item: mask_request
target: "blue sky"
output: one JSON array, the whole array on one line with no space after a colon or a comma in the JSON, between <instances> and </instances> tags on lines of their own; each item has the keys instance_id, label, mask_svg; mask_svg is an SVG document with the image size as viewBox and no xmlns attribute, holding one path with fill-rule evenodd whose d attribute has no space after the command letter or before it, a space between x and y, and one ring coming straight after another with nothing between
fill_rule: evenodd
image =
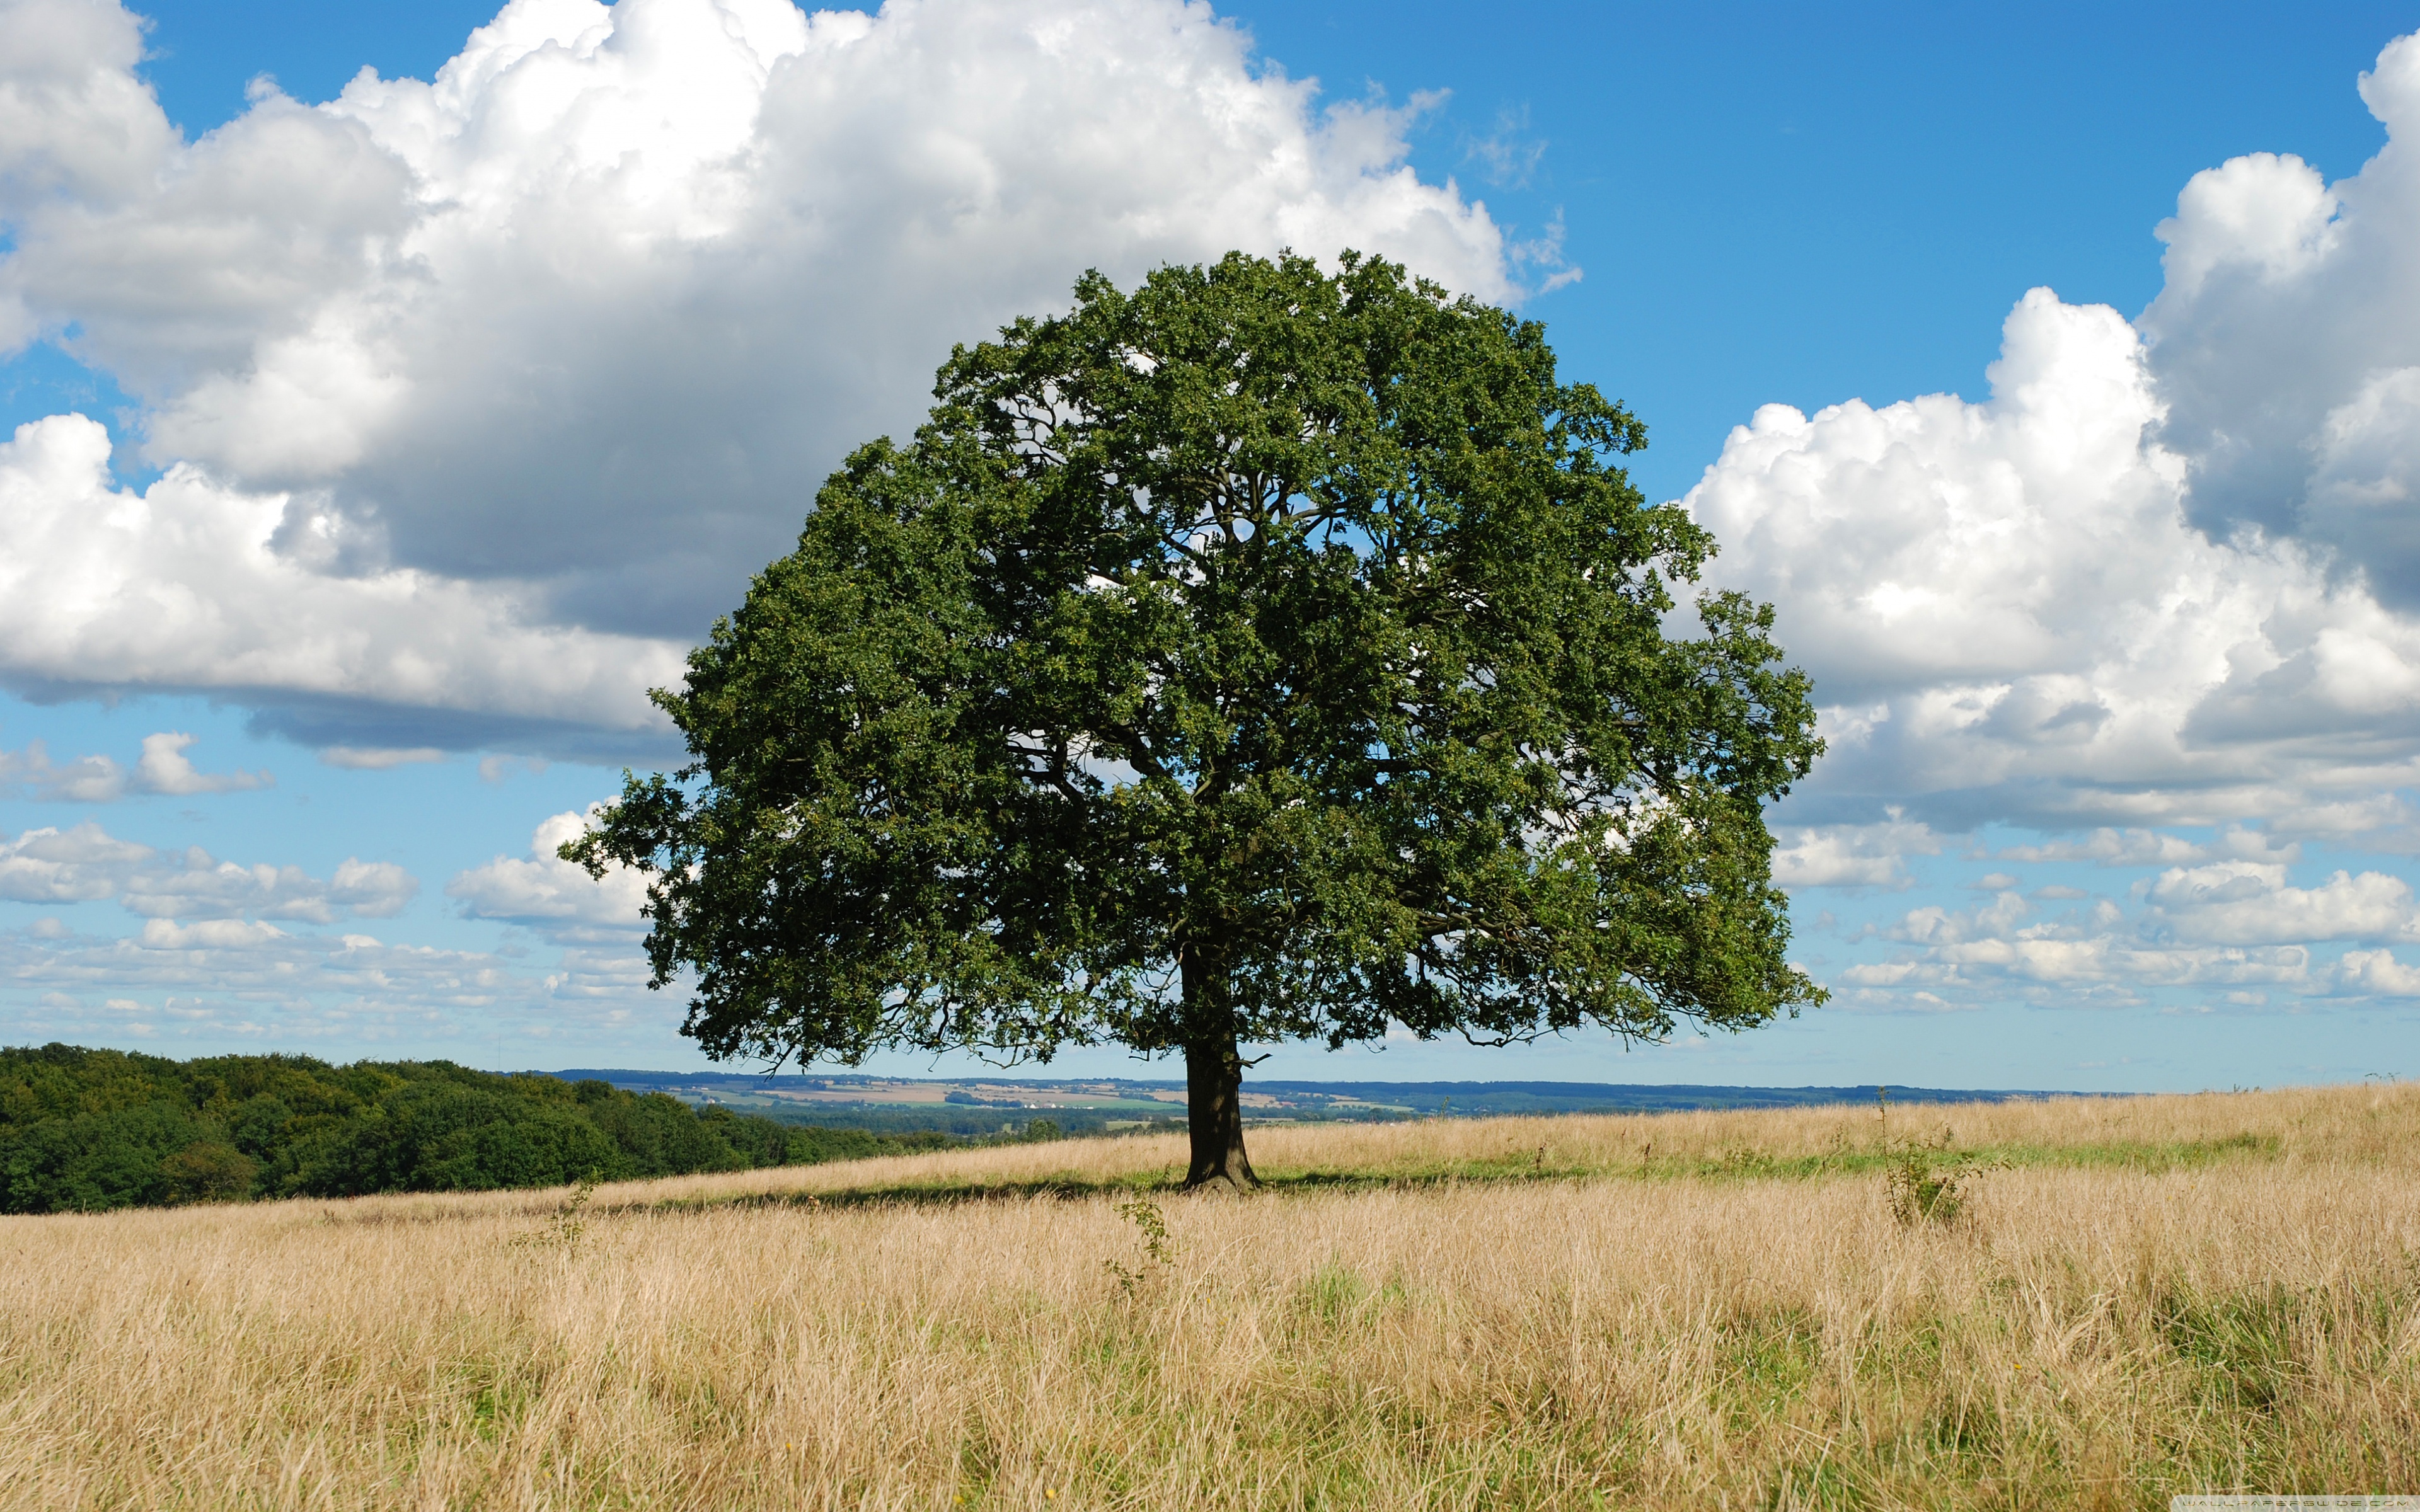
<instances>
[{"instance_id":1,"label":"blue sky","mask_svg":"<svg viewBox=\"0 0 2420 1512\"><path fill-rule=\"evenodd\" d=\"M774 0L524 0L515 8L159 4L0 0L0 424L34 425L0 453L0 1041L450 1057L483 1065L693 1065L675 999L639 989L628 886L583 887L535 841L670 748L638 698L786 536L846 443L906 424L947 342L1054 301L1085 265L1119 274L1236 245L1370 246L1546 320L1568 370L1631 402L1654 438L1634 474L1655 499L1685 498L1727 545L1716 576L1777 603L1784 640L1815 672L1835 755L1775 817L1804 961L1835 1004L1755 1035L1626 1052L1607 1042L1279 1053L1283 1074L2176 1088L2412 1074L2420 954L2410 794L2420 740L2420 532L2408 525L2420 442L2420 176L2388 147L2390 122L2420 135L2420 49L2381 54L2420 21L2386 8L1779 8L1239 6L938 3L808 22Z\"/></svg>"}]
</instances>

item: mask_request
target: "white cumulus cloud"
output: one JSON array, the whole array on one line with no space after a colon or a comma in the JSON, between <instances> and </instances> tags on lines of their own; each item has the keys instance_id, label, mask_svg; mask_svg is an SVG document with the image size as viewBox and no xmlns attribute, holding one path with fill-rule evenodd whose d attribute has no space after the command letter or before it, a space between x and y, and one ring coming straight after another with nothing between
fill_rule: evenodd
<instances>
[{"instance_id":1,"label":"white cumulus cloud","mask_svg":"<svg viewBox=\"0 0 2420 1512\"><path fill-rule=\"evenodd\" d=\"M248 790L270 785L272 779L267 772L203 773L183 753L197 738L188 733L171 732L149 734L144 740L132 783L137 791L171 795L188 795Z\"/></svg>"},{"instance_id":2,"label":"white cumulus cloud","mask_svg":"<svg viewBox=\"0 0 2420 1512\"><path fill-rule=\"evenodd\" d=\"M1904 886L1909 880L1903 858L1911 855L1936 856L1943 848L1942 839L1924 824L1901 821L1895 810L1885 822L1869 825L1841 825L1778 827L1772 868L1775 881L1784 887Z\"/></svg>"},{"instance_id":3,"label":"white cumulus cloud","mask_svg":"<svg viewBox=\"0 0 2420 1512\"><path fill-rule=\"evenodd\" d=\"M156 919L261 918L329 923L344 916L380 918L399 913L418 892L418 882L397 864L347 859L329 879L315 878L299 867L223 863L196 847L163 857L164 864L140 870L126 882L118 901L133 913Z\"/></svg>"},{"instance_id":4,"label":"white cumulus cloud","mask_svg":"<svg viewBox=\"0 0 2420 1512\"><path fill-rule=\"evenodd\" d=\"M2166 871L2149 885L2147 896L2159 928L2183 941L2239 944L2360 940L2411 940L2416 938L2413 891L2404 880L2382 872L2337 871L2316 888L2290 886L2281 865L2236 861Z\"/></svg>"},{"instance_id":5,"label":"white cumulus cloud","mask_svg":"<svg viewBox=\"0 0 2420 1512\"><path fill-rule=\"evenodd\" d=\"M85 755L66 763L54 763L41 740L31 741L23 751L0 750L0 796L30 795L43 801L112 802L133 793L180 796L251 790L273 785L273 779L268 771L212 773L201 772L184 753L197 738L181 732L158 732L143 738L140 756L131 770L105 754Z\"/></svg>"},{"instance_id":6,"label":"white cumulus cloud","mask_svg":"<svg viewBox=\"0 0 2420 1512\"><path fill-rule=\"evenodd\" d=\"M2359 83L2362 99L2389 132L2388 144L2355 175L2332 184L2296 157L2255 152L2196 175L2180 194L2177 214L2157 228L2166 244L2164 289L2140 318L2165 411L2158 431L2164 444L2188 461L2191 517L2220 538L2244 524L2338 550L2342 567L2366 579L2383 600L2405 609L2420 604L2420 297L2412 278L2420 200L2420 37L2393 41Z\"/></svg>"},{"instance_id":7,"label":"white cumulus cloud","mask_svg":"<svg viewBox=\"0 0 2420 1512\"><path fill-rule=\"evenodd\" d=\"M2420 998L2420 969L2401 964L2389 949L2347 950L2336 964L2334 976L2336 989L2345 995L2386 998Z\"/></svg>"},{"instance_id":8,"label":"white cumulus cloud","mask_svg":"<svg viewBox=\"0 0 2420 1512\"><path fill-rule=\"evenodd\" d=\"M2185 517L2185 462L2149 436L2164 412L2136 332L2110 309L2070 306L2036 289L2011 313L1988 402L1936 395L1875 409L1854 401L1809 415L1771 406L1734 434L1686 502L1724 545L1714 577L1776 603L1780 640L1813 672L1830 748L1797 811L1846 818L1897 802L1925 823L1960 829L1989 819L2044 826L2206 824L2266 818L2406 784L2420 767L2420 628L2294 543L2248 535L2213 543Z\"/></svg>"},{"instance_id":9,"label":"white cumulus cloud","mask_svg":"<svg viewBox=\"0 0 2420 1512\"><path fill-rule=\"evenodd\" d=\"M2390 141L2358 174L2331 184L2297 158L2252 153L2194 177L2164 224L2165 287L2137 323L2034 289L2010 314L1984 402L1942 393L1878 407L1853 401L1808 414L1776 405L1738 429L1686 502L1724 545L1715 578L1776 603L1781 641L1813 671L1832 752L1789 811L1800 820L1872 821L1887 804L1947 831L1994 821L2055 829L2095 828L2105 863L2187 862L2161 828L2257 822L2278 844L2304 838L2409 854L2420 850L2420 829L2399 794L2420 775L2420 37L2389 44L2359 85Z\"/></svg>"},{"instance_id":10,"label":"white cumulus cloud","mask_svg":"<svg viewBox=\"0 0 2420 1512\"><path fill-rule=\"evenodd\" d=\"M2054 915L2012 892L2003 892L1978 908L1955 911L1932 904L1910 910L1884 934L1900 946L1888 959L1850 964L1834 975L1838 1006L1853 1009L1916 1011L1978 1007L2012 1000L2070 1006L2133 1006L2166 989L2273 989L2294 996L2322 991L2327 980L2305 945L2196 944L2169 939L2154 918L2128 913L2107 899L2091 900Z\"/></svg>"},{"instance_id":11,"label":"white cumulus cloud","mask_svg":"<svg viewBox=\"0 0 2420 1512\"><path fill-rule=\"evenodd\" d=\"M446 895L458 901L465 917L510 921L527 925L559 941L627 939L631 933L644 928L645 882L642 874L622 867L610 868L601 878L592 878L583 868L560 858L557 848L581 835L596 810L566 812L548 817L534 831L528 859L498 856L487 864L460 872L446 885Z\"/></svg>"},{"instance_id":12,"label":"white cumulus cloud","mask_svg":"<svg viewBox=\"0 0 2420 1512\"><path fill-rule=\"evenodd\" d=\"M650 717L638 690L679 674L653 637L694 640L792 536L818 482L854 443L915 423L939 360L1013 316L1061 305L1087 266L1128 281L1158 263L1288 247L1327 257L1349 246L1400 257L1456 287L1500 299L1545 243L1512 247L1483 208L1404 165L1413 106L1351 100L1326 106L1204 6L1173 0L894 0L876 13L800 10L780 0L512 0L427 82L362 74L322 105L264 91L243 116L191 142L170 128L138 73L139 28L112 0L0 0L0 200L11 249L0 260L0 344L42 332L139 395L144 454L169 474L139 499L103 490L98 426L54 418L15 443L16 510L39 553L72 564L64 581L0 584L23 611L0 630L0 672L73 683L172 685L562 718L628 730ZM322 743L399 749L471 739L361 738L323 717Z\"/></svg>"},{"instance_id":13,"label":"white cumulus cloud","mask_svg":"<svg viewBox=\"0 0 2420 1512\"><path fill-rule=\"evenodd\" d=\"M419 882L397 864L347 858L329 878L315 877L300 867L224 863L198 846L165 852L111 836L98 824L86 822L68 829L36 828L10 840L0 838L0 901L57 903L116 899L126 909L152 920L275 919L328 923L344 917L391 918L416 897Z\"/></svg>"},{"instance_id":14,"label":"white cumulus cloud","mask_svg":"<svg viewBox=\"0 0 2420 1512\"><path fill-rule=\"evenodd\" d=\"M129 937L95 936L45 918L21 929L0 929L0 980L12 989L0 1002L11 1037L118 1041L128 1034L188 1039L205 1044L257 1037L271 1044L325 1043L350 1057L380 1042L489 1054L492 1035L509 1033L513 1043L559 1040L592 1047L631 1032L658 1044L662 1006L645 989L646 963L630 946L567 949L551 971L497 954L383 942L370 933L287 928L259 918L152 918Z\"/></svg>"},{"instance_id":15,"label":"white cumulus cloud","mask_svg":"<svg viewBox=\"0 0 2420 1512\"><path fill-rule=\"evenodd\" d=\"M0 841L0 899L21 903L53 903L94 901L113 897L130 879L135 869L154 854L148 847L111 838L100 825L88 821L66 830L40 827Z\"/></svg>"},{"instance_id":16,"label":"white cumulus cloud","mask_svg":"<svg viewBox=\"0 0 2420 1512\"><path fill-rule=\"evenodd\" d=\"M174 1018L178 1005L227 1026L268 1005L284 1010L290 1032L295 1013L316 1017L323 1027L360 1033L366 1023L426 1029L440 1021L433 1011L489 1008L501 1002L532 1001L544 995L543 984L493 956L384 943L365 934L329 935L240 920L209 920L188 924L154 918L132 938L110 939L58 930L0 933L0 969L16 984L47 992L55 1007L67 1011L148 999Z\"/></svg>"},{"instance_id":17,"label":"white cumulus cloud","mask_svg":"<svg viewBox=\"0 0 2420 1512\"><path fill-rule=\"evenodd\" d=\"M26 795L48 801L107 802L124 795L127 773L119 764L106 755L86 755L64 763L53 762L45 742L36 738L22 750L0 749L0 793L10 796Z\"/></svg>"},{"instance_id":18,"label":"white cumulus cloud","mask_svg":"<svg viewBox=\"0 0 2420 1512\"><path fill-rule=\"evenodd\" d=\"M271 785L273 779L268 772L202 773L183 752L197 739L187 733L161 732L144 737L140 757L131 771L107 755L87 755L64 764L53 763L43 741L33 741L22 751L0 750L0 796L25 794L45 801L110 802L132 793L180 796L250 790Z\"/></svg>"},{"instance_id":19,"label":"white cumulus cloud","mask_svg":"<svg viewBox=\"0 0 2420 1512\"><path fill-rule=\"evenodd\" d=\"M2338 870L2308 886L2298 885L2284 863L2236 859L2165 869L2130 889L2131 904L2065 887L2044 887L2026 898L2012 876L1986 879L2009 884L1973 908L1921 904L1855 937L1887 942L1888 955L1843 965L1829 976L1838 1007L1918 1011L2018 1001L2051 1006L2164 1006L2289 1009L2320 997L2391 999L2420 996L2420 970L2402 964L2393 947L2420 944L2420 904L2405 880L2382 872Z\"/></svg>"},{"instance_id":20,"label":"white cumulus cloud","mask_svg":"<svg viewBox=\"0 0 2420 1512\"><path fill-rule=\"evenodd\" d=\"M70 415L26 424L0 446L0 530L11 546L0 558L0 667L16 680L298 694L651 733L661 725L644 690L679 679L681 649L672 643L535 623L510 589L396 567L354 576L324 571L275 545L289 500L231 489L181 464L139 495L110 484L108 434L94 421ZM147 740L135 779L155 791L187 793L197 779L168 734Z\"/></svg>"}]
</instances>

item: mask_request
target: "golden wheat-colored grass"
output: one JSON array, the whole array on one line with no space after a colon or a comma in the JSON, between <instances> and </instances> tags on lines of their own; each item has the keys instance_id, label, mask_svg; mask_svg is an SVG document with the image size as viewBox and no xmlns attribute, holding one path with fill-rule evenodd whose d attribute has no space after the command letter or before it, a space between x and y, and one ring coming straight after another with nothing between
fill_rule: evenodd
<instances>
[{"instance_id":1,"label":"golden wheat-colored grass","mask_svg":"<svg viewBox=\"0 0 2420 1512\"><path fill-rule=\"evenodd\" d=\"M1873 1109L1255 1130L1253 1158L1274 1189L1245 1200L1173 1194L1175 1140L1085 1141L605 1188L574 1212L560 1191L0 1220L0 1502L24 1506L770 1507L2156 1507L2177 1490L2420 1492L2420 1088L2350 1089L1894 1111L1888 1138L1992 1155L1950 1222L1894 1220ZM1174 1249L1152 1257L1155 1213Z\"/></svg>"}]
</instances>

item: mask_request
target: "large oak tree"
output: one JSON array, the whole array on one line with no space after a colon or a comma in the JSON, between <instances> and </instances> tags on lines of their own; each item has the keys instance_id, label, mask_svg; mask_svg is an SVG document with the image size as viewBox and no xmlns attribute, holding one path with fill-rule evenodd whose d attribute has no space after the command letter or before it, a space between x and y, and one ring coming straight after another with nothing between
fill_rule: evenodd
<instances>
[{"instance_id":1,"label":"large oak tree","mask_svg":"<svg viewBox=\"0 0 2420 1512\"><path fill-rule=\"evenodd\" d=\"M1497 1043L1590 1026L1652 1041L1685 1021L1743 1029L1823 996L1784 957L1789 930L1762 811L1820 753L1806 677L1781 665L1767 609L1730 593L1699 595L1691 626L1675 602L1714 545L1680 509L1647 504L1614 459L1644 444L1642 424L1589 385L1561 382L1541 327L1349 254L1331 276L1305 258L1232 255L1212 267L1165 267L1130 293L1088 274L1064 317L1021 320L941 368L930 419L908 444L869 443L822 487L795 552L770 565L660 702L695 758L679 773L633 779L566 856L648 871L656 985L695 973L686 1032L713 1056L856 1061L885 1045L1044 1061L1064 1047L1110 1041L1186 1058L1195 1183L1250 1184L1238 1099L1244 1047L1288 1040L1373 1041L1395 1028Z\"/></svg>"}]
</instances>

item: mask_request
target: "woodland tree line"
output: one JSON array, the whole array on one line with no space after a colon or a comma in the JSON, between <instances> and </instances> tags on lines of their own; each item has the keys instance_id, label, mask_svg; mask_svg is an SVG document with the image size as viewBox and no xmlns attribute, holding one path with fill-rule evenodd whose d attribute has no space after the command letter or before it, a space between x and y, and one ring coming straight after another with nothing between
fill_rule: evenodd
<instances>
[{"instance_id":1,"label":"woodland tree line","mask_svg":"<svg viewBox=\"0 0 2420 1512\"><path fill-rule=\"evenodd\" d=\"M569 1082L541 1073L496 1074L441 1061L334 1065L298 1056L225 1057L188 1060L56 1044L0 1050L0 1212L33 1213L278 1197L547 1186L590 1178L611 1180L849 1159L964 1143L941 1133L890 1134L791 1125L711 1105L698 1110L662 1092L636 1095L597 1079Z\"/></svg>"}]
</instances>

